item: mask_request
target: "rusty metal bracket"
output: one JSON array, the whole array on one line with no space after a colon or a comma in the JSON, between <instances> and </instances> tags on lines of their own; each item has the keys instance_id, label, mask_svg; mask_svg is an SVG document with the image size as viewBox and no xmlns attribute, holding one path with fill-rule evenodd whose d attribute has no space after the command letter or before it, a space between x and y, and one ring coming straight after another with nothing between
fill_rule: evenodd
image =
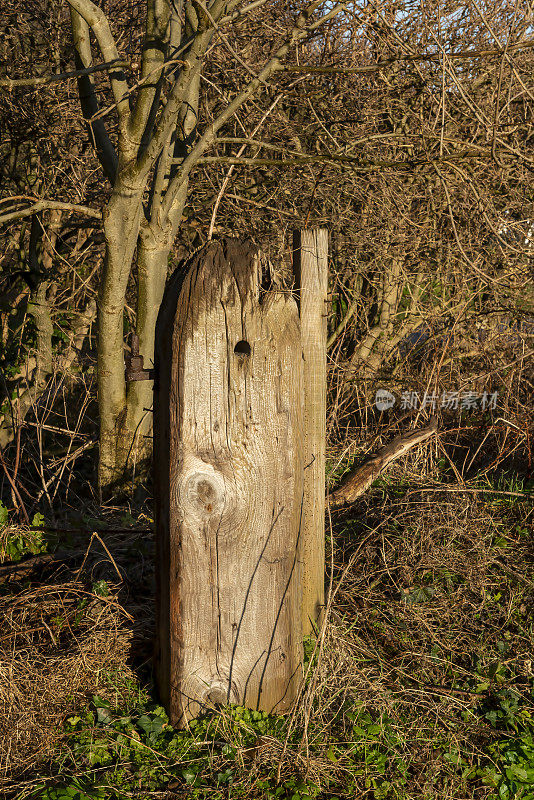
<instances>
[{"instance_id":1,"label":"rusty metal bracket","mask_svg":"<svg viewBox=\"0 0 534 800\"><path fill-rule=\"evenodd\" d=\"M131 381L154 380L155 374L155 369L144 369L143 357L139 352L139 338L137 334L132 331L130 339L130 353L125 355L125 378L127 382Z\"/></svg>"}]
</instances>

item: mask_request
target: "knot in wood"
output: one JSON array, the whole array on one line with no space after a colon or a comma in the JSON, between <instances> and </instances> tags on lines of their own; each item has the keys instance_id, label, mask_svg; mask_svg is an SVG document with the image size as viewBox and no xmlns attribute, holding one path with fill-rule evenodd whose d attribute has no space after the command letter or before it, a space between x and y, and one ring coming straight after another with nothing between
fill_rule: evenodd
<instances>
[{"instance_id":1,"label":"knot in wood","mask_svg":"<svg viewBox=\"0 0 534 800\"><path fill-rule=\"evenodd\" d=\"M182 494L183 501L195 512L203 516L210 516L217 513L220 514L224 505L225 497L225 488L222 476L214 472L207 472L197 471L188 476L184 482Z\"/></svg>"},{"instance_id":2,"label":"knot in wood","mask_svg":"<svg viewBox=\"0 0 534 800\"><path fill-rule=\"evenodd\" d=\"M231 683L230 690L229 692L229 685L219 678L213 678L207 687L202 698L204 703L214 705L214 706L225 705L229 702L236 704L239 702L239 697L237 689L234 682Z\"/></svg>"}]
</instances>

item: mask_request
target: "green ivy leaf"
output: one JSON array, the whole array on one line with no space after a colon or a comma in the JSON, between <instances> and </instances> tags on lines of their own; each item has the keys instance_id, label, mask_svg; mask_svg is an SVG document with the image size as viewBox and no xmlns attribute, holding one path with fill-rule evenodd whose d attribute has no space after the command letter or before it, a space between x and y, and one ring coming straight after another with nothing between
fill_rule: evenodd
<instances>
[{"instance_id":1,"label":"green ivy leaf","mask_svg":"<svg viewBox=\"0 0 534 800\"><path fill-rule=\"evenodd\" d=\"M145 714L141 716L137 722L138 727L150 736L155 737L160 735L165 725L165 721L161 716Z\"/></svg>"},{"instance_id":2,"label":"green ivy leaf","mask_svg":"<svg viewBox=\"0 0 534 800\"><path fill-rule=\"evenodd\" d=\"M512 764L511 766L506 769L506 773L507 777L511 780L515 779L522 782L527 782L528 776L526 770L522 767L516 764Z\"/></svg>"},{"instance_id":3,"label":"green ivy leaf","mask_svg":"<svg viewBox=\"0 0 534 800\"><path fill-rule=\"evenodd\" d=\"M196 773L192 770L190 769L186 769L182 771L182 776L188 785L192 785L194 782L196 777Z\"/></svg>"},{"instance_id":4,"label":"green ivy leaf","mask_svg":"<svg viewBox=\"0 0 534 800\"><path fill-rule=\"evenodd\" d=\"M112 720L112 715L110 711L106 708L97 708L97 722L104 724L110 724Z\"/></svg>"},{"instance_id":5,"label":"green ivy leaf","mask_svg":"<svg viewBox=\"0 0 534 800\"><path fill-rule=\"evenodd\" d=\"M334 763L337 763L337 758L335 754L334 750L332 746L330 746L327 751L326 755L329 760Z\"/></svg>"},{"instance_id":6,"label":"green ivy leaf","mask_svg":"<svg viewBox=\"0 0 534 800\"><path fill-rule=\"evenodd\" d=\"M485 717L490 723L493 727L496 727L497 722L497 718L498 716L496 711L495 710L491 710L485 714Z\"/></svg>"},{"instance_id":7,"label":"green ivy leaf","mask_svg":"<svg viewBox=\"0 0 534 800\"><path fill-rule=\"evenodd\" d=\"M111 704L108 700L97 695L93 695L93 704L94 704L96 708L111 708Z\"/></svg>"}]
</instances>

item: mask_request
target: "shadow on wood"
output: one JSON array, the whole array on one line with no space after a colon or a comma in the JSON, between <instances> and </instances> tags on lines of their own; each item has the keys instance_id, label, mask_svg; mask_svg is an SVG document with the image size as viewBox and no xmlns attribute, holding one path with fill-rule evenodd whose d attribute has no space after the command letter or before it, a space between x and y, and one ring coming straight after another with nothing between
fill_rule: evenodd
<instances>
[{"instance_id":1,"label":"shadow on wood","mask_svg":"<svg viewBox=\"0 0 534 800\"><path fill-rule=\"evenodd\" d=\"M158 621L156 665L160 694L174 725L181 725L207 707L229 702L269 711L284 711L292 704L301 678L302 644L299 542L302 518L303 476L303 363L298 309L292 296L271 286L267 261L249 244L228 239L207 244L169 283L159 315L156 334L154 421L154 463L157 545Z\"/></svg>"}]
</instances>

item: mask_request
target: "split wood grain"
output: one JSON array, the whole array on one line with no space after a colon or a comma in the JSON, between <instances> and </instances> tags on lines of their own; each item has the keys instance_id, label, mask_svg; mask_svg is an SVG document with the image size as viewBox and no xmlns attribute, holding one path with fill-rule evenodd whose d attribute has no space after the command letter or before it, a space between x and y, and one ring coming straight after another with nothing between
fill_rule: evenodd
<instances>
[{"instance_id":1,"label":"split wood grain","mask_svg":"<svg viewBox=\"0 0 534 800\"><path fill-rule=\"evenodd\" d=\"M305 466L302 551L303 574L302 618L304 635L312 635L319 625L324 607L325 555L325 474L327 363L327 300L328 278L328 231L324 229L306 229L294 232L293 242L295 286L298 295L304 360L304 398Z\"/></svg>"}]
</instances>

